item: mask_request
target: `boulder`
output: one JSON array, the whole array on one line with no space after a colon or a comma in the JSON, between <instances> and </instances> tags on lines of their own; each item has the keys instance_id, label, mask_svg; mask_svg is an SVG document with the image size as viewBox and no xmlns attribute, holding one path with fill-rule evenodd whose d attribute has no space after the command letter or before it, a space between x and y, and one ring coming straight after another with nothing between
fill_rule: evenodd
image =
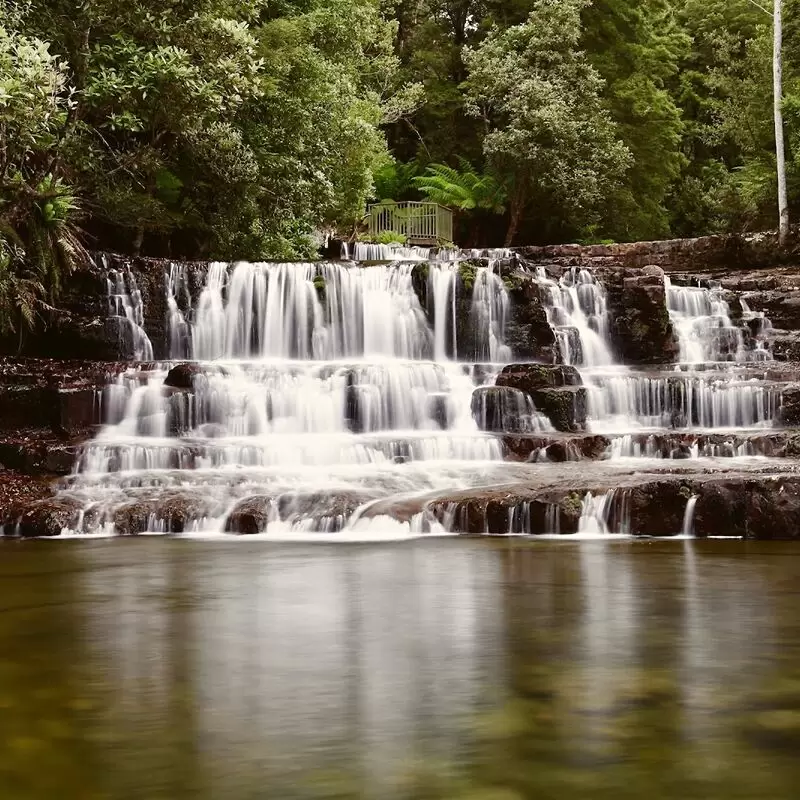
<instances>
[{"instance_id":1,"label":"boulder","mask_svg":"<svg viewBox=\"0 0 800 800\"><path fill-rule=\"evenodd\" d=\"M587 394L576 367L562 365L550 366L535 364L512 364L505 367L496 380L496 387L508 387L525 393L530 397L536 410L547 416L554 428L559 431L573 432L585 429L587 413Z\"/></svg>"},{"instance_id":2,"label":"boulder","mask_svg":"<svg viewBox=\"0 0 800 800\"><path fill-rule=\"evenodd\" d=\"M206 372L205 367L196 362L185 362L173 366L169 371L164 381L164 386L184 390L194 390L195 380L198 376L204 376Z\"/></svg>"},{"instance_id":3,"label":"boulder","mask_svg":"<svg viewBox=\"0 0 800 800\"><path fill-rule=\"evenodd\" d=\"M65 528L74 528L78 523L84 502L68 495L63 494L36 502L24 511L20 517L16 532L21 536L26 538L59 536Z\"/></svg>"}]
</instances>

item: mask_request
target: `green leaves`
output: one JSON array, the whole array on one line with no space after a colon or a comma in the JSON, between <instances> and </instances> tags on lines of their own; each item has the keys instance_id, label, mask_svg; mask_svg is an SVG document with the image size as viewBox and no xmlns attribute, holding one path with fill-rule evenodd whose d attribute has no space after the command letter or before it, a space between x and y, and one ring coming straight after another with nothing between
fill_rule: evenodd
<instances>
[{"instance_id":1,"label":"green leaves","mask_svg":"<svg viewBox=\"0 0 800 800\"><path fill-rule=\"evenodd\" d=\"M478 175L465 159L460 159L460 171L443 164L433 164L428 166L425 175L414 178L413 183L426 199L454 209L465 211L483 209L496 213L503 213L507 195L502 185L491 175Z\"/></svg>"}]
</instances>

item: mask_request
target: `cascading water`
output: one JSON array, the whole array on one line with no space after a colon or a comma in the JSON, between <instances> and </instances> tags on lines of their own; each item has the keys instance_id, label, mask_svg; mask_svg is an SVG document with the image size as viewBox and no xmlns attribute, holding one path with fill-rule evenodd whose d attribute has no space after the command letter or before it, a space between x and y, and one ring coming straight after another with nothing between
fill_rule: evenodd
<instances>
[{"instance_id":1,"label":"cascading water","mask_svg":"<svg viewBox=\"0 0 800 800\"><path fill-rule=\"evenodd\" d=\"M144 320L142 298L134 275L129 268L124 270L109 270L107 280L110 316L119 318L125 321L131 340L133 357L137 360L148 360L153 358L153 351L152 344L144 329Z\"/></svg>"},{"instance_id":2,"label":"cascading water","mask_svg":"<svg viewBox=\"0 0 800 800\"><path fill-rule=\"evenodd\" d=\"M355 512L379 498L474 485L503 454L499 438L478 429L471 402L475 387L492 379L498 368L478 370L454 360L457 349L456 297L459 262L429 263L428 297L434 308L431 326L419 298L413 263L400 262L364 266L348 264L210 263L202 289L193 302L184 269L173 265L166 280L170 356L195 358L196 364L129 370L108 386L102 399L107 423L98 436L83 447L67 492L86 503L81 522L84 532L127 530L133 525L155 531L257 528L271 533L345 529L351 516L360 531L386 523ZM473 335L486 361L503 362L511 354L503 339L509 297L493 263L477 268L471 306ZM547 430L548 424L521 392L524 408L519 410L526 430ZM430 516L416 513L404 530L443 530Z\"/></svg>"},{"instance_id":3,"label":"cascading water","mask_svg":"<svg viewBox=\"0 0 800 800\"><path fill-rule=\"evenodd\" d=\"M754 314L743 304L743 319L753 332L754 348L747 349L742 329L731 322L729 308L720 285L712 283L710 288L676 286L665 276L665 288L669 314L679 341L682 366L668 376L639 373L616 363L610 346L607 304L604 288L589 271L572 268L564 272L558 283L550 278L543 267L536 271L548 320L557 341L562 363L578 366L587 389L589 426L593 432L620 432L650 428L758 428L770 425L779 408L779 388L761 380L718 369L707 371L687 371L686 363L693 368L722 361L739 363L768 360L767 337L770 326L763 314Z\"/></svg>"},{"instance_id":4,"label":"cascading water","mask_svg":"<svg viewBox=\"0 0 800 800\"><path fill-rule=\"evenodd\" d=\"M681 362L693 364L721 361L746 361L746 356L741 329L733 324L730 318L730 309L719 284L711 281L709 288L673 285L669 278L665 276L665 285L669 314L679 342Z\"/></svg>"},{"instance_id":5,"label":"cascading water","mask_svg":"<svg viewBox=\"0 0 800 800\"><path fill-rule=\"evenodd\" d=\"M605 293L602 286L597 282L591 272L574 268L566 272L557 283L549 278L544 268L539 266L536 273L537 278L545 292L545 306L548 322L554 331L563 363L588 368L610 366L615 363L608 344L608 316Z\"/></svg>"}]
</instances>

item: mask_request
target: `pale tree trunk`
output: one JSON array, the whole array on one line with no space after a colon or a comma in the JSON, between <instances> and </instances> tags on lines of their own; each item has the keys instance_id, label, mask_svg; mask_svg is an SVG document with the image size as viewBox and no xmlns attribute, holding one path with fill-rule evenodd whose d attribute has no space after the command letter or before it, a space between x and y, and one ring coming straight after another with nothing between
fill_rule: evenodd
<instances>
[{"instance_id":1,"label":"pale tree trunk","mask_svg":"<svg viewBox=\"0 0 800 800\"><path fill-rule=\"evenodd\" d=\"M774 38L773 61L774 95L774 114L778 187L779 229L779 241L781 245L785 245L788 237L789 229L789 214L787 194L785 152L782 107L782 0L774 0Z\"/></svg>"}]
</instances>

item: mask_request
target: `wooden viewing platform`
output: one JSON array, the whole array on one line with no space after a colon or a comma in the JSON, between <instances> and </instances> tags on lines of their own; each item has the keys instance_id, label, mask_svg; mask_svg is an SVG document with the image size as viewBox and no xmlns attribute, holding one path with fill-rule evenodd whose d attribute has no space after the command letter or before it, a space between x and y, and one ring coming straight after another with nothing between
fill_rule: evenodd
<instances>
[{"instance_id":1,"label":"wooden viewing platform","mask_svg":"<svg viewBox=\"0 0 800 800\"><path fill-rule=\"evenodd\" d=\"M368 206L369 234L375 236L390 232L405 236L409 245L436 245L440 242L453 242L453 212L448 208L432 202L399 202L384 201Z\"/></svg>"}]
</instances>

